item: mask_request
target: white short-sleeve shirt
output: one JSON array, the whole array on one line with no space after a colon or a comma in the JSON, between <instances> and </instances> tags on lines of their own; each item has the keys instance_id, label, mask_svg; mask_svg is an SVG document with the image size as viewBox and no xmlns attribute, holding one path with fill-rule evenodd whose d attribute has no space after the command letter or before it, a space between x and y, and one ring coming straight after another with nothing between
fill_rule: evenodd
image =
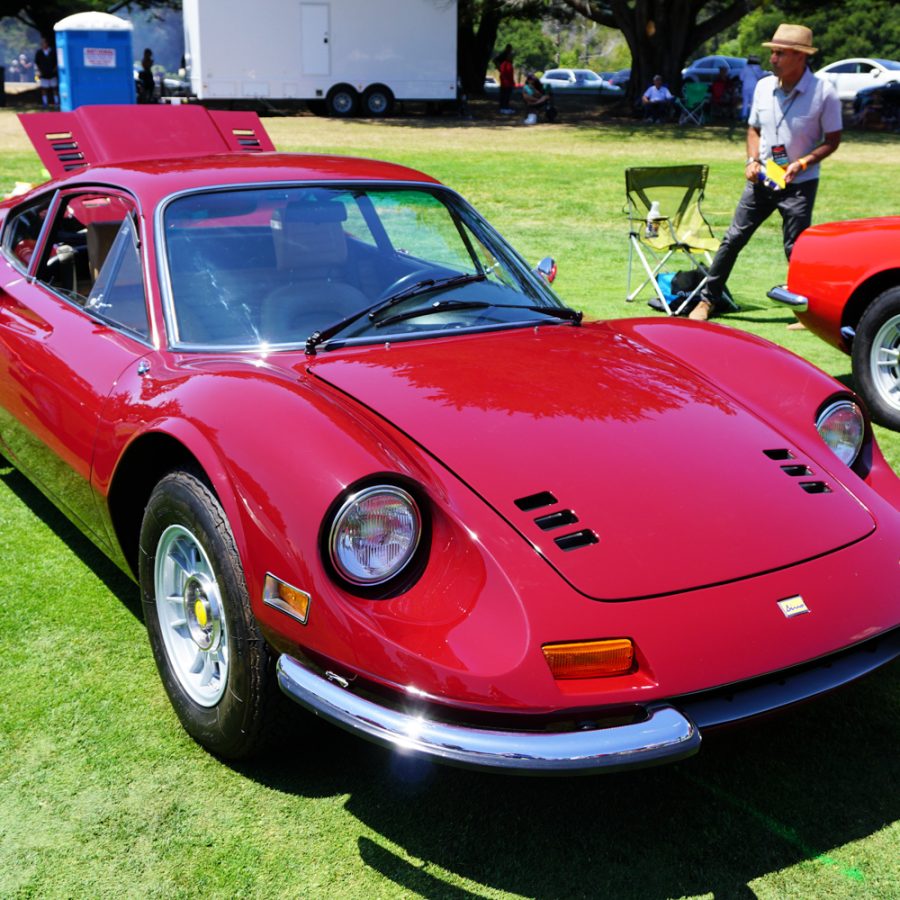
<instances>
[{"instance_id":1,"label":"white short-sleeve shirt","mask_svg":"<svg viewBox=\"0 0 900 900\"><path fill-rule=\"evenodd\" d=\"M821 143L825 134L842 130L841 102L832 83L817 77L807 68L800 80L788 94L783 91L777 77L764 78L757 84L748 124L760 131L759 157L763 162L772 157L771 147L781 144L785 146L789 160L793 162L808 154ZM810 164L806 170L799 173L794 179L795 183L818 178L818 164Z\"/></svg>"}]
</instances>

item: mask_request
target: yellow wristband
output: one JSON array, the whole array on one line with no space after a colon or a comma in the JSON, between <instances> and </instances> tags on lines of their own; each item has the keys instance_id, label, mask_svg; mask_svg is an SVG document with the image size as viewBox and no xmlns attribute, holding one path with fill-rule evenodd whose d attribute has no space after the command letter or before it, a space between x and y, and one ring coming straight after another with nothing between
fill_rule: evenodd
<instances>
[{"instance_id":1,"label":"yellow wristband","mask_svg":"<svg viewBox=\"0 0 900 900\"><path fill-rule=\"evenodd\" d=\"M798 161L803 171L807 170L808 163L808 159L804 156L799 159Z\"/></svg>"}]
</instances>

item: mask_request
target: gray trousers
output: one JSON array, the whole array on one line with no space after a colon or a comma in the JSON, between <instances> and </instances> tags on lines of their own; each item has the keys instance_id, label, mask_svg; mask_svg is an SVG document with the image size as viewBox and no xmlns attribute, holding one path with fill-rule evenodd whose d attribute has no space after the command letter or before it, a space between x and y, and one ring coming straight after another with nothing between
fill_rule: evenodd
<instances>
[{"instance_id":1,"label":"gray trousers","mask_svg":"<svg viewBox=\"0 0 900 900\"><path fill-rule=\"evenodd\" d=\"M721 300L725 285L740 252L760 225L777 209L782 217L784 250L788 261L797 236L811 224L813 207L819 179L812 179L799 183L793 183L780 190L772 190L759 183L747 182L731 223L709 269L707 283L701 291L701 298L715 305Z\"/></svg>"}]
</instances>

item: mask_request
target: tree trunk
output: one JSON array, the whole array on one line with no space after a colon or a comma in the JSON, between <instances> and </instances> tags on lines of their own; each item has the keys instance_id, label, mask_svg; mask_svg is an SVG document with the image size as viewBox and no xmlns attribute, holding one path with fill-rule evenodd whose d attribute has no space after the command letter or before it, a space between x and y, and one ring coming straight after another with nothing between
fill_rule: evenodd
<instances>
[{"instance_id":1,"label":"tree trunk","mask_svg":"<svg viewBox=\"0 0 900 900\"><path fill-rule=\"evenodd\" d=\"M458 18L457 63L458 76L464 91L469 95L484 94L484 81L503 15L498 2L485 2L481 4L480 15L473 0L460 0Z\"/></svg>"}]
</instances>

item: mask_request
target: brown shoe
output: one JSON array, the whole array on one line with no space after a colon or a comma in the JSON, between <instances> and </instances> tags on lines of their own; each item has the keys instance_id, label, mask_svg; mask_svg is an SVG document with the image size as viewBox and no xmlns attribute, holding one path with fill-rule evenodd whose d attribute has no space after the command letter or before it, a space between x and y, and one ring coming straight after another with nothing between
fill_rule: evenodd
<instances>
[{"instance_id":1,"label":"brown shoe","mask_svg":"<svg viewBox=\"0 0 900 900\"><path fill-rule=\"evenodd\" d=\"M706 321L709 319L713 309L713 304L709 301L701 299L687 317L695 321Z\"/></svg>"},{"instance_id":2,"label":"brown shoe","mask_svg":"<svg viewBox=\"0 0 900 900\"><path fill-rule=\"evenodd\" d=\"M805 324L799 321L797 321L787 325L787 330L794 331L799 331L806 330Z\"/></svg>"}]
</instances>

